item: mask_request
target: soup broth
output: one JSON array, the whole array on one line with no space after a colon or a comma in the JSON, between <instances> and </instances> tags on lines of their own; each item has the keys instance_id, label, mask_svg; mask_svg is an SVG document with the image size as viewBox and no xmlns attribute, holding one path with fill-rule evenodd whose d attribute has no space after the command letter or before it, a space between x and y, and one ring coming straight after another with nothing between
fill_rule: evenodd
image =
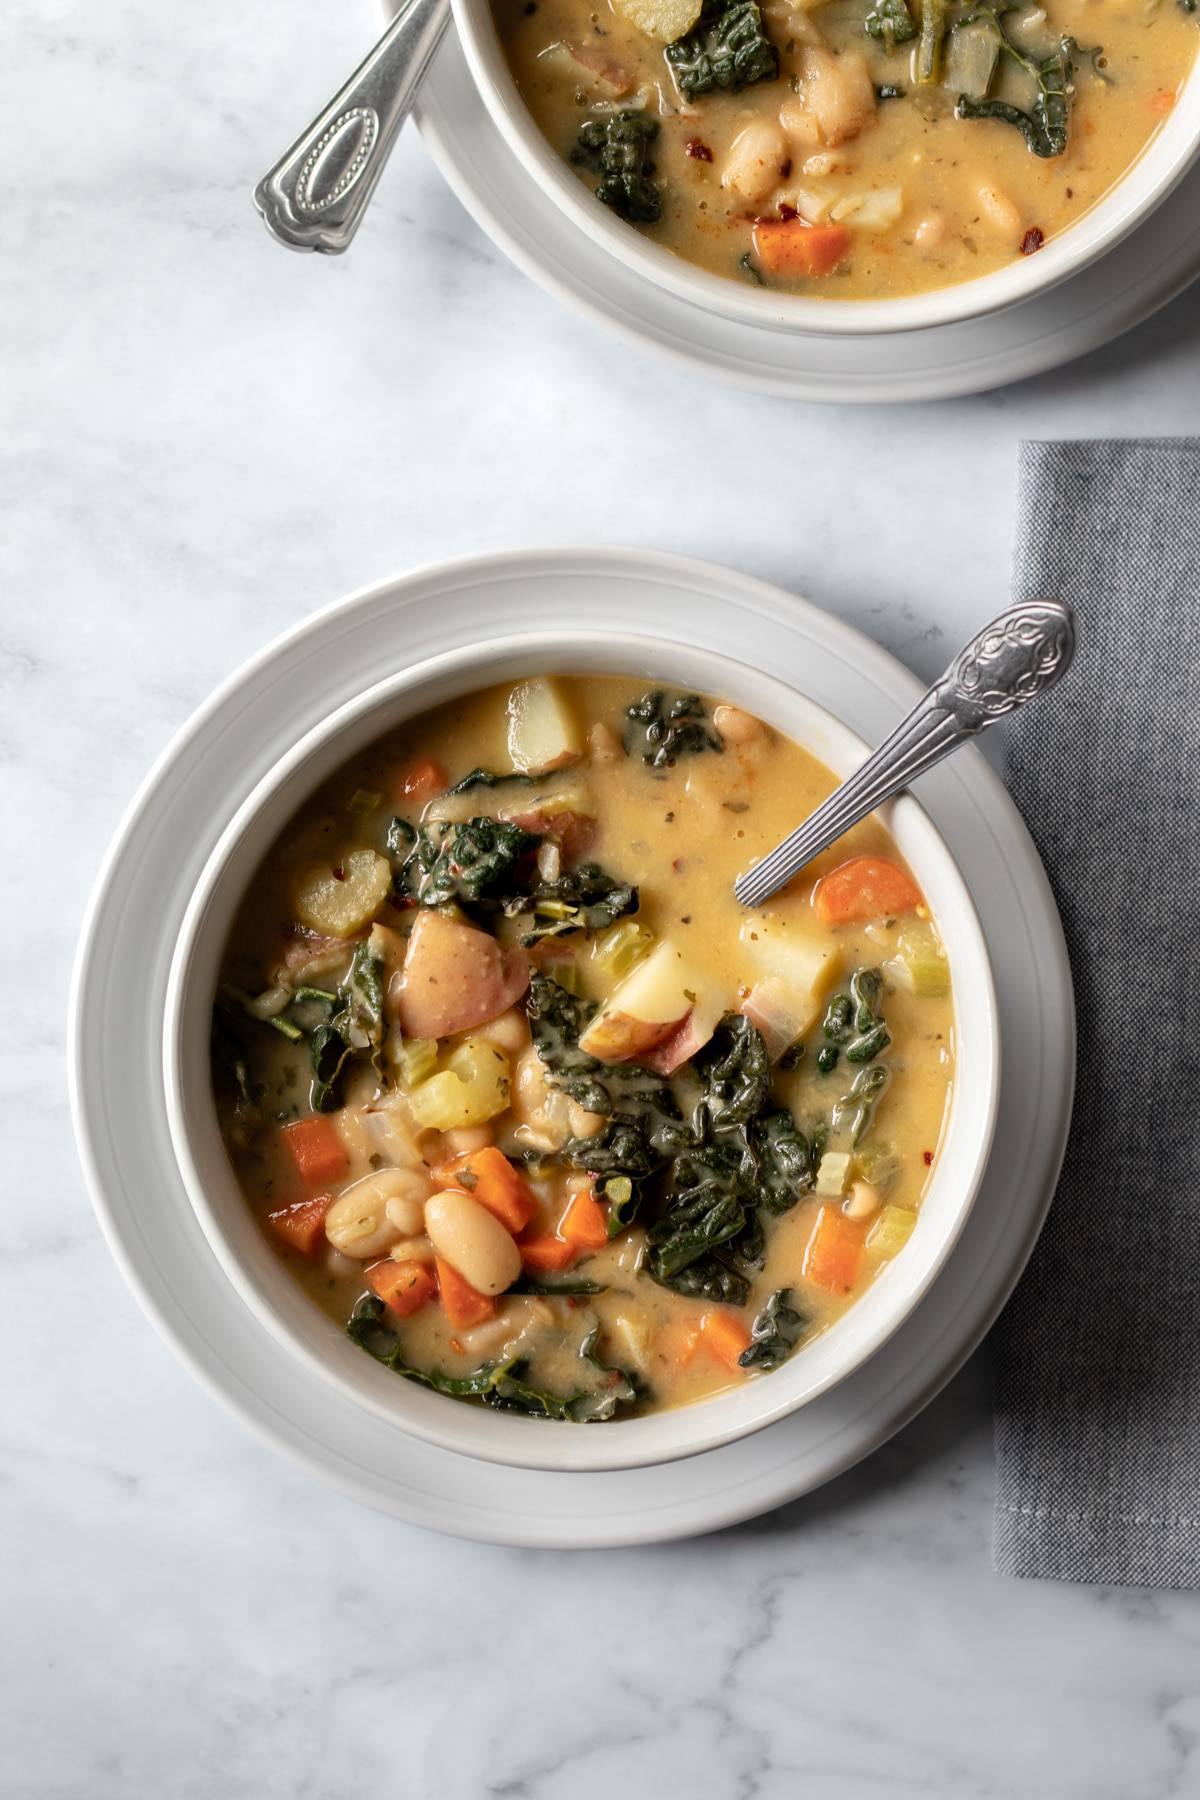
<instances>
[{"instance_id":1,"label":"soup broth","mask_svg":"<svg viewBox=\"0 0 1200 1800\"><path fill-rule=\"evenodd\" d=\"M930 0L830 0L820 3L684 0L494 0L497 27L517 86L543 135L618 214L678 256L720 275L830 299L883 299L962 282L1035 253L1092 207L1126 172L1170 111L1195 58L1198 16L1192 0L1049 0L1042 6L982 8Z\"/></svg>"},{"instance_id":2,"label":"soup broth","mask_svg":"<svg viewBox=\"0 0 1200 1800\"><path fill-rule=\"evenodd\" d=\"M831 790L834 777L806 751L735 708L617 678L535 680L477 693L424 715L358 757L297 813L257 870L229 939L214 1017L214 1084L225 1142L248 1204L312 1301L397 1372L472 1401L563 1419L598 1420L684 1404L766 1374L837 1320L908 1241L936 1158L953 1082L953 1016L949 972L929 909L880 821L866 820L763 909L740 907L732 882Z\"/></svg>"}]
</instances>

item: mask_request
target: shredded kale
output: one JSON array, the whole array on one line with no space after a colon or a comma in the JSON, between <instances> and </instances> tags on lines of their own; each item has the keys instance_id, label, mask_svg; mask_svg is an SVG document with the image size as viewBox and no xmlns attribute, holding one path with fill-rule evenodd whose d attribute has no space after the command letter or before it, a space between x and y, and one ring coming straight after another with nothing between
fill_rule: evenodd
<instances>
[{"instance_id":1,"label":"shredded kale","mask_svg":"<svg viewBox=\"0 0 1200 1800\"><path fill-rule=\"evenodd\" d=\"M460 796L479 788L491 789L507 785L532 785L537 778L527 774L512 772L493 772L479 765L446 790L446 796Z\"/></svg>"},{"instance_id":2,"label":"shredded kale","mask_svg":"<svg viewBox=\"0 0 1200 1800\"><path fill-rule=\"evenodd\" d=\"M1020 130L1030 151L1043 159L1061 156L1067 148L1070 120L1069 92L1077 46L1071 37L1063 37L1051 53L1040 60L1025 53L1006 32L1000 10L981 8L959 21L959 28L981 22L995 33L1001 59L1006 59L1030 78L1036 91L1028 111L1000 98L959 96L954 116L966 120L997 119Z\"/></svg>"},{"instance_id":3,"label":"shredded kale","mask_svg":"<svg viewBox=\"0 0 1200 1800\"><path fill-rule=\"evenodd\" d=\"M631 753L640 752L643 762L657 768L672 766L679 757L724 749L724 741L709 720L703 701L695 693L670 696L659 689L649 691L625 710L630 723L625 736L625 749Z\"/></svg>"},{"instance_id":4,"label":"shredded kale","mask_svg":"<svg viewBox=\"0 0 1200 1800\"><path fill-rule=\"evenodd\" d=\"M776 1291L767 1300L754 1320L751 1329L751 1343L739 1358L739 1366L767 1371L778 1368L792 1353L808 1321L792 1304L792 1289L785 1288Z\"/></svg>"},{"instance_id":5,"label":"shredded kale","mask_svg":"<svg viewBox=\"0 0 1200 1800\"><path fill-rule=\"evenodd\" d=\"M762 1108L770 1092L770 1062L762 1035L749 1019L738 1013L729 1013L724 1016L710 1042L695 1060L695 1066L705 1085L703 1105L714 1129L720 1131L746 1125Z\"/></svg>"},{"instance_id":6,"label":"shredded kale","mask_svg":"<svg viewBox=\"0 0 1200 1800\"><path fill-rule=\"evenodd\" d=\"M662 206L661 186L651 178L654 166L649 152L659 132L658 120L630 109L593 115L582 123L570 161L598 172L601 178L594 192L601 201L630 223L652 223L659 219Z\"/></svg>"},{"instance_id":7,"label":"shredded kale","mask_svg":"<svg viewBox=\"0 0 1200 1800\"><path fill-rule=\"evenodd\" d=\"M588 1111L609 1115L615 1108L604 1079L609 1067L579 1048L579 1038L596 1011L595 1004L569 993L551 978L533 969L526 1005L534 1045L551 1081Z\"/></svg>"},{"instance_id":8,"label":"shredded kale","mask_svg":"<svg viewBox=\"0 0 1200 1800\"><path fill-rule=\"evenodd\" d=\"M555 880L534 885L527 896L517 897L505 904L505 913L521 923L520 944L527 948L544 938L576 932L592 933L608 928L619 916L638 911L639 897L637 888L617 881L595 862L587 862L565 872Z\"/></svg>"},{"instance_id":9,"label":"shredded kale","mask_svg":"<svg viewBox=\"0 0 1200 1800\"><path fill-rule=\"evenodd\" d=\"M781 1108L763 1113L751 1123L749 1134L750 1144L757 1161L757 1191L759 1204L774 1216L787 1212L813 1184L817 1161L811 1145L788 1109Z\"/></svg>"},{"instance_id":10,"label":"shredded kale","mask_svg":"<svg viewBox=\"0 0 1200 1800\"><path fill-rule=\"evenodd\" d=\"M399 897L431 908L454 902L466 905L498 905L528 888L530 858L539 840L537 836L510 822L482 816L460 823L414 827L401 817L393 818L387 835L387 849L395 870L395 890Z\"/></svg>"},{"instance_id":11,"label":"shredded kale","mask_svg":"<svg viewBox=\"0 0 1200 1800\"><path fill-rule=\"evenodd\" d=\"M894 45L909 41L918 35L918 29L912 18L905 0L876 0L863 23L867 34L878 40L882 40L889 49Z\"/></svg>"},{"instance_id":12,"label":"shredded kale","mask_svg":"<svg viewBox=\"0 0 1200 1800\"><path fill-rule=\"evenodd\" d=\"M751 0L707 0L698 23L687 35L666 47L665 56L681 95L687 102L718 89L736 92L758 81L775 79L779 71L778 53L767 35L760 7Z\"/></svg>"},{"instance_id":13,"label":"shredded kale","mask_svg":"<svg viewBox=\"0 0 1200 1800\"><path fill-rule=\"evenodd\" d=\"M337 994L335 1011L309 1035L309 1048L313 1072L311 1102L315 1111L332 1111L339 1105L340 1079L350 1055L369 1051L378 1072L382 1072L383 1016L383 959L373 952L368 941L357 946L347 976Z\"/></svg>"}]
</instances>

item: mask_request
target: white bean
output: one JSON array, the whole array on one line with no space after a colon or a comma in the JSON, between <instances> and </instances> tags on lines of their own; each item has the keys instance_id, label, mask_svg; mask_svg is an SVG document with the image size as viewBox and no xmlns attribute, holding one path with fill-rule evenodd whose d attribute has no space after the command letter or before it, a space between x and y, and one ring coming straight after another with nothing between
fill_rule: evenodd
<instances>
[{"instance_id":1,"label":"white bean","mask_svg":"<svg viewBox=\"0 0 1200 1800\"><path fill-rule=\"evenodd\" d=\"M726 741L732 744L746 744L762 736L765 728L760 720L744 710L728 704L720 704L714 710L713 721L715 728Z\"/></svg>"},{"instance_id":2,"label":"white bean","mask_svg":"<svg viewBox=\"0 0 1200 1800\"><path fill-rule=\"evenodd\" d=\"M1015 237L1020 229L1020 215L1014 203L1003 190L986 181L981 181L977 189L978 201L982 211L991 223L1004 232Z\"/></svg>"},{"instance_id":3,"label":"white bean","mask_svg":"<svg viewBox=\"0 0 1200 1800\"><path fill-rule=\"evenodd\" d=\"M721 185L751 203L761 201L779 184L784 164L788 161L788 146L782 130L777 123L764 119L753 121L738 134L731 146L722 171Z\"/></svg>"},{"instance_id":4,"label":"white bean","mask_svg":"<svg viewBox=\"0 0 1200 1800\"><path fill-rule=\"evenodd\" d=\"M402 1239L392 1245L390 1254L392 1259L398 1262L414 1260L425 1263L432 1262L435 1254L431 1239L423 1233L412 1237Z\"/></svg>"},{"instance_id":5,"label":"white bean","mask_svg":"<svg viewBox=\"0 0 1200 1800\"><path fill-rule=\"evenodd\" d=\"M488 1125L453 1127L442 1134L442 1148L447 1158L464 1156L491 1145L493 1141L493 1133Z\"/></svg>"},{"instance_id":6,"label":"white bean","mask_svg":"<svg viewBox=\"0 0 1200 1800\"><path fill-rule=\"evenodd\" d=\"M530 1033L527 1016L523 1008L514 1006L480 1028L477 1034L516 1057L530 1045Z\"/></svg>"},{"instance_id":7,"label":"white bean","mask_svg":"<svg viewBox=\"0 0 1200 1800\"><path fill-rule=\"evenodd\" d=\"M402 1215L406 1219L414 1218L411 1202L430 1191L432 1183L418 1172L404 1169L385 1169L356 1182L335 1200L325 1218L326 1237L334 1248L349 1256L362 1260L385 1253L399 1237L415 1235L412 1226L399 1224L391 1215L392 1202L409 1202Z\"/></svg>"},{"instance_id":8,"label":"white bean","mask_svg":"<svg viewBox=\"0 0 1200 1800\"><path fill-rule=\"evenodd\" d=\"M463 1191L447 1190L433 1196L424 1208L426 1229L436 1251L473 1287L483 1294L494 1295L506 1290L521 1272L521 1254L512 1236L494 1216Z\"/></svg>"},{"instance_id":9,"label":"white bean","mask_svg":"<svg viewBox=\"0 0 1200 1800\"><path fill-rule=\"evenodd\" d=\"M862 1180L855 1180L851 1185L848 1196L843 1203L842 1210L849 1218L862 1219L870 1216L878 1211L881 1204L881 1195L874 1186Z\"/></svg>"},{"instance_id":10,"label":"white bean","mask_svg":"<svg viewBox=\"0 0 1200 1800\"><path fill-rule=\"evenodd\" d=\"M923 249L936 248L945 238L946 222L943 214L934 212L922 218L914 229L914 242Z\"/></svg>"},{"instance_id":11,"label":"white bean","mask_svg":"<svg viewBox=\"0 0 1200 1800\"><path fill-rule=\"evenodd\" d=\"M592 761L598 764L612 764L619 760L623 754L623 747L616 733L605 722L596 722L589 731L588 740Z\"/></svg>"}]
</instances>

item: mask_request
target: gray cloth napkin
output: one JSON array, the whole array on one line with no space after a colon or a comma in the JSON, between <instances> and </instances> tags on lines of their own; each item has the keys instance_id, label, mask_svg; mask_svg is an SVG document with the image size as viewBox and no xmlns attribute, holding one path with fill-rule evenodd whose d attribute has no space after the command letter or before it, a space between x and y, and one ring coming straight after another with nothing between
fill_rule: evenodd
<instances>
[{"instance_id":1,"label":"gray cloth napkin","mask_svg":"<svg viewBox=\"0 0 1200 1800\"><path fill-rule=\"evenodd\" d=\"M1200 862L1200 439L1029 443L1022 447L1013 594L1065 596L1079 612L1080 644L1075 667L1056 696L1011 723L1008 746L1008 782L1045 862L1064 919L1078 1003L1079 1086L1063 1177L1036 1253L998 1328L996 1569L1012 1575L1180 1588L1200 1586Z\"/></svg>"}]
</instances>

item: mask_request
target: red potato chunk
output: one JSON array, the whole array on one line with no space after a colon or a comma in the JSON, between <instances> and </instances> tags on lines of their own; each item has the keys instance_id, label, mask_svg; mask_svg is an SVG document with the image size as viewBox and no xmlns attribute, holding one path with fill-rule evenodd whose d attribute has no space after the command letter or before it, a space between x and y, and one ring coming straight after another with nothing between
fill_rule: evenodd
<instances>
[{"instance_id":1,"label":"red potato chunk","mask_svg":"<svg viewBox=\"0 0 1200 1800\"><path fill-rule=\"evenodd\" d=\"M583 43L566 45L568 53L574 62L586 71L596 83L614 97L620 97L631 93L636 83L631 72L605 49L598 44Z\"/></svg>"},{"instance_id":2,"label":"red potato chunk","mask_svg":"<svg viewBox=\"0 0 1200 1800\"><path fill-rule=\"evenodd\" d=\"M694 1007L668 1039L641 1058L646 1065L664 1077L672 1074L699 1051L710 1039L716 1024L709 1014L702 1014Z\"/></svg>"},{"instance_id":3,"label":"red potato chunk","mask_svg":"<svg viewBox=\"0 0 1200 1800\"><path fill-rule=\"evenodd\" d=\"M563 857L569 863L583 856L594 842L598 829L598 822L593 816L572 810L538 807L521 812L506 812L505 817L515 824L535 834L556 839L561 846Z\"/></svg>"},{"instance_id":4,"label":"red potato chunk","mask_svg":"<svg viewBox=\"0 0 1200 1800\"><path fill-rule=\"evenodd\" d=\"M489 934L432 911L421 911L409 937L402 975L396 985L396 1007L403 1034L415 1038L439 1038L476 1027L501 1015L520 999L529 984L529 962L521 950L504 950Z\"/></svg>"},{"instance_id":5,"label":"red potato chunk","mask_svg":"<svg viewBox=\"0 0 1200 1800\"><path fill-rule=\"evenodd\" d=\"M640 1060L650 1065L652 1051L676 1035L686 1022L686 1016L666 1021L648 1021L617 1011L606 1013L589 1026L585 1035L587 1053L603 1061Z\"/></svg>"}]
</instances>

